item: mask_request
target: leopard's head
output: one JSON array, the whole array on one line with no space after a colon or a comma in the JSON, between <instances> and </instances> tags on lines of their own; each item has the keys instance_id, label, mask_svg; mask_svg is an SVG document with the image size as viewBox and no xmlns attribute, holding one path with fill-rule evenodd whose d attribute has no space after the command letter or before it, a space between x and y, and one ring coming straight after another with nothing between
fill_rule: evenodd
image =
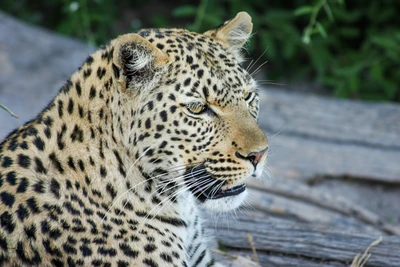
<instances>
[{"instance_id":1,"label":"leopard's head","mask_svg":"<svg viewBox=\"0 0 400 267\"><path fill-rule=\"evenodd\" d=\"M148 180L148 187L157 184L160 194L169 194L173 199L183 192L191 192L205 208L217 211L226 211L238 207L244 199L246 194L245 180L260 176L267 159L268 142L265 135L257 123L259 104L256 82L240 64L242 60L241 49L251 34L252 28L251 18L247 13L241 12L236 17L217 28L200 34L180 29L155 29L143 30L136 34L129 34L121 36L112 42L114 48L113 67L118 78L118 87L132 99L132 109L125 111L133 117L126 126L125 145L130 149L136 160L136 166L144 177Z\"/></svg>"}]
</instances>

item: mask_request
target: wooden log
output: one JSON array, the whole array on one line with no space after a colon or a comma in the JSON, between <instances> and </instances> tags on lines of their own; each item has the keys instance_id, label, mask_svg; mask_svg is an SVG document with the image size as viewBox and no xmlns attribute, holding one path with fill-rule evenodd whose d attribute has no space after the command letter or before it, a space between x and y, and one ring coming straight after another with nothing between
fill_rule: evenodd
<instances>
[{"instance_id":1,"label":"wooden log","mask_svg":"<svg viewBox=\"0 0 400 267\"><path fill-rule=\"evenodd\" d=\"M11 116L6 112L0 109L0 141L10 132L35 116L40 113L57 93L66 81L95 49L88 46L80 41L65 37L38 27L32 26L17 20L0 11L0 103L6 106L21 118L17 119Z\"/></svg>"},{"instance_id":2,"label":"wooden log","mask_svg":"<svg viewBox=\"0 0 400 267\"><path fill-rule=\"evenodd\" d=\"M400 235L400 226L389 224L379 215L341 196L333 195L328 192L311 188L296 181L290 180L283 181L272 176L267 183L260 184L255 182L249 182L250 190L248 204L260 211L269 213L274 212L273 207L282 207L276 212L280 214L284 213L288 216L292 215L305 222L333 224L344 226L346 225L349 229L354 227L359 230L363 229L370 231L383 232Z\"/></svg>"},{"instance_id":3,"label":"wooden log","mask_svg":"<svg viewBox=\"0 0 400 267\"><path fill-rule=\"evenodd\" d=\"M393 184L400 184L400 126L399 122L400 114L400 105L385 103L372 103L357 101L341 100L268 88L268 91L261 91L260 111L259 122L263 129L269 134L271 154L269 164L274 175L281 178L288 178L308 180L317 176L329 175L334 176L348 176L357 179L383 182Z\"/></svg>"},{"instance_id":4,"label":"wooden log","mask_svg":"<svg viewBox=\"0 0 400 267\"><path fill-rule=\"evenodd\" d=\"M234 267L251 267L256 266L269 267L280 266L284 267L293 266L320 267L344 267L344 266L348 267L350 266L339 262L318 259L302 258L302 257L283 254L277 253L265 253L267 252L258 253L257 256L261 265L257 265L259 264L250 257L252 256L249 251L236 249L234 248L229 248L229 251L223 255L219 251L214 253L214 256L218 262L224 263L225 266ZM251 260L251 263L246 265L244 264L235 266L235 260L239 257Z\"/></svg>"},{"instance_id":5,"label":"wooden log","mask_svg":"<svg viewBox=\"0 0 400 267\"><path fill-rule=\"evenodd\" d=\"M261 218L247 218L241 215L236 221L228 226L222 224L218 226L217 233L217 237L222 246L228 249L228 253L232 254L245 251L243 255L252 256L251 247L248 240L248 234L252 236L256 250L260 260L261 266L270 266L271 262L279 266L312 266L318 263L322 266L349 266L358 253L363 253L371 243L375 241L379 236L375 234L365 233L356 233L343 229L328 227L321 225L315 225L296 223L290 223L281 221L260 219ZM371 256L365 266L400 266L400 238L396 236L384 236L382 242L370 249ZM213 225L209 229L215 229Z\"/></svg>"}]
</instances>

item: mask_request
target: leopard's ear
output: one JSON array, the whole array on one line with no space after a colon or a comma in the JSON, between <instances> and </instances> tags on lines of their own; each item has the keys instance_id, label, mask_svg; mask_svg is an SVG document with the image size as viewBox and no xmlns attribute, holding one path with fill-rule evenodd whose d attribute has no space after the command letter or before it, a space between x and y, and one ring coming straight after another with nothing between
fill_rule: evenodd
<instances>
[{"instance_id":1,"label":"leopard's ear","mask_svg":"<svg viewBox=\"0 0 400 267\"><path fill-rule=\"evenodd\" d=\"M245 44L251 35L252 30L253 26L250 15L245 12L239 12L233 19L226 22L221 26L203 33L210 37L217 39L223 43L229 48L235 52L239 53L244 44Z\"/></svg>"},{"instance_id":2,"label":"leopard's ear","mask_svg":"<svg viewBox=\"0 0 400 267\"><path fill-rule=\"evenodd\" d=\"M147 88L152 89L159 80L168 62L168 56L147 40L137 34L126 34L118 37L111 43L114 47L113 58L113 63L114 75L116 72L119 76L119 82L124 85L125 88L133 90L137 89L142 90Z\"/></svg>"}]
</instances>

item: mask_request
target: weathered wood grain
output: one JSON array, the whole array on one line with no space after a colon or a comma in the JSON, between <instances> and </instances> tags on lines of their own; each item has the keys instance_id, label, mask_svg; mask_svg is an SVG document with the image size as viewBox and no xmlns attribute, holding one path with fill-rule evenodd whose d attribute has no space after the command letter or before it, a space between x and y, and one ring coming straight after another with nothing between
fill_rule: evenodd
<instances>
[{"instance_id":1,"label":"weathered wood grain","mask_svg":"<svg viewBox=\"0 0 400 267\"><path fill-rule=\"evenodd\" d=\"M308 180L318 175L347 176L364 180L379 181L394 184L400 184L400 106L393 104L370 103L357 101L343 101L335 99L269 88L268 91L261 91L260 125L270 136L277 134L270 141L271 154L270 159L270 167L274 175L281 178L288 178Z\"/></svg>"},{"instance_id":2,"label":"weathered wood grain","mask_svg":"<svg viewBox=\"0 0 400 267\"><path fill-rule=\"evenodd\" d=\"M359 233L351 232L346 229L342 229L320 225L316 225L296 223L290 223L282 221L268 220L260 218L247 218L241 214L234 223L227 225L222 224L218 226L217 234L219 242L232 254L237 253L237 250L245 250L247 255L252 255L251 246L248 241L248 233L253 237L254 244L259 256L260 262L262 266L273 266L275 265L268 265L272 263L278 266L312 266L319 262L320 266L349 266L354 258L359 253L363 253L368 246L379 237L379 235L367 233ZM400 266L400 238L396 236L384 236L382 242L369 251L372 255L365 266ZM210 228L215 229L214 224ZM279 262L276 257L280 258Z\"/></svg>"},{"instance_id":3,"label":"weathered wood grain","mask_svg":"<svg viewBox=\"0 0 400 267\"><path fill-rule=\"evenodd\" d=\"M94 49L89 47L81 42L21 22L5 14L0 11L0 103L6 106L20 117L19 119L14 118L2 110L0 110L0 141L11 131L37 115L41 110L45 108L50 101L57 93L61 87L77 68L83 63L86 58Z\"/></svg>"},{"instance_id":4,"label":"weathered wood grain","mask_svg":"<svg viewBox=\"0 0 400 267\"><path fill-rule=\"evenodd\" d=\"M359 230L363 229L366 231L376 231L376 233L387 233L400 235L400 227L386 222L381 216L341 196L333 195L328 192L320 190L316 190L308 186L292 180L284 181L275 177L270 177L267 182L262 184L254 182L249 182L250 191L248 204L260 211L272 214L296 217L298 221L317 223L322 223L340 226L345 226L349 229L353 228Z\"/></svg>"}]
</instances>

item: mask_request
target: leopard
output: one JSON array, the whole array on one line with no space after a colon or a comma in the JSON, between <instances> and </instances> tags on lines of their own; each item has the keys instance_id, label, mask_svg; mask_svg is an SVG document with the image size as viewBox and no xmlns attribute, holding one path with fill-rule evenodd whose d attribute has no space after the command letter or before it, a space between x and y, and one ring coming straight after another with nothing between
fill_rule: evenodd
<instances>
[{"instance_id":1,"label":"leopard","mask_svg":"<svg viewBox=\"0 0 400 267\"><path fill-rule=\"evenodd\" d=\"M151 28L121 35L91 54L65 83L49 104L34 118L10 133L0 144L0 266L148 266L152 267L175 266L223 266L215 260L209 245L210 238L205 229L206 212L220 213L233 211L243 204L248 194L247 180L261 178L268 154L268 139L257 122L260 103L257 82L244 67L246 44L252 34L252 18L245 12L240 12L233 18L213 29L200 33L178 28Z\"/></svg>"}]
</instances>

